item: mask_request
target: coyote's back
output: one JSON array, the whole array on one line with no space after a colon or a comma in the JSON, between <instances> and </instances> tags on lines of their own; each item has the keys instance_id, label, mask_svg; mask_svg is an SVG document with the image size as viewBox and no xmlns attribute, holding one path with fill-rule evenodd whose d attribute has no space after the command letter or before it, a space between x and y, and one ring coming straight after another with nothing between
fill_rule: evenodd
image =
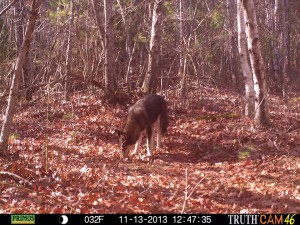
<instances>
[{"instance_id":1,"label":"coyote's back","mask_svg":"<svg viewBox=\"0 0 300 225\"><path fill-rule=\"evenodd\" d=\"M142 134L145 130L147 137L147 148L148 156L151 156L152 154L154 142L153 137L153 130L156 130L157 134L157 147L160 147L161 143L161 134L166 133L168 125L167 104L163 97L157 95L151 94L137 101L134 105L129 108L127 120L125 125L123 131L117 130L117 134L118 134L121 142L122 154L123 157L127 157L131 146L136 144L134 153L136 153L140 145Z\"/></svg>"}]
</instances>

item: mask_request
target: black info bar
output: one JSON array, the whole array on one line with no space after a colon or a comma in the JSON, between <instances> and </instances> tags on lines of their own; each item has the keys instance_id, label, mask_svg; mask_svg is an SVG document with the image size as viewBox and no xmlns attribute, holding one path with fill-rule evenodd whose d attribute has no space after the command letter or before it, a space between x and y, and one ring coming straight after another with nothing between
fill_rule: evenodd
<instances>
[{"instance_id":1,"label":"black info bar","mask_svg":"<svg viewBox=\"0 0 300 225\"><path fill-rule=\"evenodd\" d=\"M278 225L300 225L300 214L2 214L0 217L0 225L19 224L53 225L65 224L70 225L98 224L125 225L148 224L175 224L188 225L195 224L218 225Z\"/></svg>"}]
</instances>

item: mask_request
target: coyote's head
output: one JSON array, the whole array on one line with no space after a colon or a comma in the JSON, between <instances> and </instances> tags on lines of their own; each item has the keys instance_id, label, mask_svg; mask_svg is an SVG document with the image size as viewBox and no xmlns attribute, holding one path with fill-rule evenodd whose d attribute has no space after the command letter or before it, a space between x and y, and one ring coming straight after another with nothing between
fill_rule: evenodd
<instances>
[{"instance_id":1,"label":"coyote's head","mask_svg":"<svg viewBox=\"0 0 300 225\"><path fill-rule=\"evenodd\" d=\"M127 158L128 156L131 145L128 143L129 137L128 139L128 134L123 131L116 129L115 132L117 135L119 139L119 143L121 150L121 157L123 158Z\"/></svg>"}]
</instances>

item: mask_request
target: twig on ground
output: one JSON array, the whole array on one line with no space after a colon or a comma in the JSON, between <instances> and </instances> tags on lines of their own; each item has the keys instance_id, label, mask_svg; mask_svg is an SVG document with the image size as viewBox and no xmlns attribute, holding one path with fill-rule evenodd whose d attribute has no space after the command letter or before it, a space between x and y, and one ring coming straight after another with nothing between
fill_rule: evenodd
<instances>
[{"instance_id":1,"label":"twig on ground","mask_svg":"<svg viewBox=\"0 0 300 225\"><path fill-rule=\"evenodd\" d=\"M189 194L188 193L188 178L187 167L185 173L186 182L185 189L185 193L183 205L181 212L182 214L184 213L187 202L190 198L199 184L204 180L205 176L197 182L191 190Z\"/></svg>"},{"instance_id":2,"label":"twig on ground","mask_svg":"<svg viewBox=\"0 0 300 225\"><path fill-rule=\"evenodd\" d=\"M27 180L24 178L23 178L20 176L10 172L6 172L0 171L0 176L1 174L4 175L9 175L21 180L29 184L33 184L28 180Z\"/></svg>"}]
</instances>

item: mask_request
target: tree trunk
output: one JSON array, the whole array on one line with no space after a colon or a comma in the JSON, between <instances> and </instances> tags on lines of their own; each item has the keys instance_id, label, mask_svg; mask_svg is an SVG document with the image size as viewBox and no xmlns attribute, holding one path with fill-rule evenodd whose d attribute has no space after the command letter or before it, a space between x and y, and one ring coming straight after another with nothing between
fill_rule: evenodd
<instances>
[{"instance_id":1,"label":"tree trunk","mask_svg":"<svg viewBox=\"0 0 300 225\"><path fill-rule=\"evenodd\" d=\"M270 76L270 79L275 80L276 80L275 75L275 64L274 46L275 42L274 39L276 38L271 39L265 43L269 46L267 51L268 57L265 62L265 69L266 73ZM265 10L264 9L265 18L262 22L262 24L265 24L267 30L274 31L274 11L273 6L270 0L265 0L262 2L262 6Z\"/></svg>"},{"instance_id":2,"label":"tree trunk","mask_svg":"<svg viewBox=\"0 0 300 225\"><path fill-rule=\"evenodd\" d=\"M69 27L67 44L66 57L66 62L65 81L65 100L68 101L70 97L69 96L70 88L70 84L68 80L71 73L72 63L72 56L73 38L72 33L74 17L74 4L73 0L71 0L70 3L70 14L71 12L69 23Z\"/></svg>"},{"instance_id":3,"label":"tree trunk","mask_svg":"<svg viewBox=\"0 0 300 225\"><path fill-rule=\"evenodd\" d=\"M158 63L159 48L158 44L159 38L159 34L158 30L160 25L160 19L161 9L163 2L163 0L155 0L153 8L152 19L151 33L150 42L150 46L148 59L148 63L147 70L143 85L143 91L146 93L154 93L156 92L157 82L157 77L156 75Z\"/></svg>"},{"instance_id":4,"label":"tree trunk","mask_svg":"<svg viewBox=\"0 0 300 225\"><path fill-rule=\"evenodd\" d=\"M254 90L253 77L249 63L248 64L247 46L245 30L245 22L243 10L241 8L241 0L237 0L237 16L238 38L238 45L239 49L240 61L241 69L243 74L245 87L245 96L246 100L245 109L245 115L251 118L254 114Z\"/></svg>"},{"instance_id":5,"label":"tree trunk","mask_svg":"<svg viewBox=\"0 0 300 225\"><path fill-rule=\"evenodd\" d=\"M257 125L268 126L270 122L269 123L268 107L267 103L268 101L268 97L266 83L266 78L263 59L262 57L259 36L257 22L256 14L253 0L242 0L242 5L246 22L246 34L247 38L248 50L250 57L250 61L251 63L254 82L255 98L255 121Z\"/></svg>"},{"instance_id":6,"label":"tree trunk","mask_svg":"<svg viewBox=\"0 0 300 225\"><path fill-rule=\"evenodd\" d=\"M19 54L23 40L24 31L23 27L23 23L25 16L25 3L24 1L20 1L15 4L14 10L15 24L15 34L16 42L17 54ZM23 75L24 85L26 92L25 96L27 101L31 101L32 99L32 91L30 88L31 77L30 68L30 58L28 54L27 53L23 67Z\"/></svg>"},{"instance_id":7,"label":"tree trunk","mask_svg":"<svg viewBox=\"0 0 300 225\"><path fill-rule=\"evenodd\" d=\"M93 0L93 6L96 19L96 23L98 27L99 32L99 36L102 48L104 48L104 43L103 38L104 40L103 36L105 32L103 26L102 28L101 20L102 20L101 16L100 7L99 5L100 1L98 0Z\"/></svg>"},{"instance_id":8,"label":"tree trunk","mask_svg":"<svg viewBox=\"0 0 300 225\"><path fill-rule=\"evenodd\" d=\"M125 43L125 49L127 54L127 58L125 59L128 64L126 71L125 78L128 90L130 93L132 84L131 82L131 78L133 69L131 64L136 45L136 42L133 43L132 50L130 45L132 38L132 37L130 34L129 28L126 19L126 14L120 1L121 0L117 0L122 18L124 26L126 42Z\"/></svg>"},{"instance_id":9,"label":"tree trunk","mask_svg":"<svg viewBox=\"0 0 300 225\"><path fill-rule=\"evenodd\" d=\"M232 83L234 88L239 89L239 79L237 67L238 64L236 59L237 55L237 45L235 37L236 37L236 32L234 28L234 18L235 17L231 16L235 14L235 8L234 10L235 4L234 6L234 1L230 0L227 0L227 9L228 21L228 29L230 33L229 39L230 37L229 56L229 60L231 76Z\"/></svg>"},{"instance_id":10,"label":"tree trunk","mask_svg":"<svg viewBox=\"0 0 300 225\"><path fill-rule=\"evenodd\" d=\"M24 1L19 1L21 2L17 2L14 7L14 11L15 27L15 33L17 54L19 54L21 46L23 42L23 18L25 17L24 12Z\"/></svg>"},{"instance_id":11,"label":"tree trunk","mask_svg":"<svg viewBox=\"0 0 300 225\"><path fill-rule=\"evenodd\" d=\"M31 87L32 86L31 81L32 83L32 73L31 66L32 66L31 62L31 58L29 53L27 53L23 67L23 73L25 90L25 97L27 101L32 101L33 98L32 97L33 91Z\"/></svg>"},{"instance_id":12,"label":"tree trunk","mask_svg":"<svg viewBox=\"0 0 300 225\"><path fill-rule=\"evenodd\" d=\"M8 140L10 132L11 125L13 120L13 116L17 100L17 94L19 83L21 76L22 70L25 60L27 53L29 50L33 32L38 15L39 9L42 3L42 0L32 0L32 10L26 26L26 30L24 38L15 66L15 71L13 77L9 95L7 108L5 113L4 120L1 132L0 141L0 151L6 151L8 147Z\"/></svg>"},{"instance_id":13,"label":"tree trunk","mask_svg":"<svg viewBox=\"0 0 300 225\"><path fill-rule=\"evenodd\" d=\"M115 75L114 50L114 43L113 22L113 17L112 12L113 0L104 0L104 7L105 27L104 50L105 60L104 65L105 87L105 91L107 95L114 95L115 93L116 88L115 81Z\"/></svg>"},{"instance_id":14,"label":"tree trunk","mask_svg":"<svg viewBox=\"0 0 300 225\"><path fill-rule=\"evenodd\" d=\"M284 99L287 99L288 97L288 87L289 79L287 66L288 64L288 43L288 23L287 16L288 14L287 9L287 4L286 0L282 0L282 43L282 57L283 63L282 67L283 79L283 83L282 92Z\"/></svg>"},{"instance_id":15,"label":"tree trunk","mask_svg":"<svg viewBox=\"0 0 300 225\"><path fill-rule=\"evenodd\" d=\"M282 77L280 74L280 60L280 56L279 52L280 48L280 35L279 35L281 32L280 23L280 19L281 3L280 5L281 0L275 0L274 11L274 28L273 32L274 38L273 44L274 54L274 59L273 63L274 69L274 74L275 80L279 81L280 84L282 84Z\"/></svg>"},{"instance_id":16,"label":"tree trunk","mask_svg":"<svg viewBox=\"0 0 300 225\"><path fill-rule=\"evenodd\" d=\"M183 29L183 25L182 6L182 0L179 0L179 29L180 43L179 48L180 46L179 63L179 72L178 74L181 79L180 86L181 84L180 91L180 96L182 102L185 98L187 93L186 88L186 57L184 41Z\"/></svg>"}]
</instances>

